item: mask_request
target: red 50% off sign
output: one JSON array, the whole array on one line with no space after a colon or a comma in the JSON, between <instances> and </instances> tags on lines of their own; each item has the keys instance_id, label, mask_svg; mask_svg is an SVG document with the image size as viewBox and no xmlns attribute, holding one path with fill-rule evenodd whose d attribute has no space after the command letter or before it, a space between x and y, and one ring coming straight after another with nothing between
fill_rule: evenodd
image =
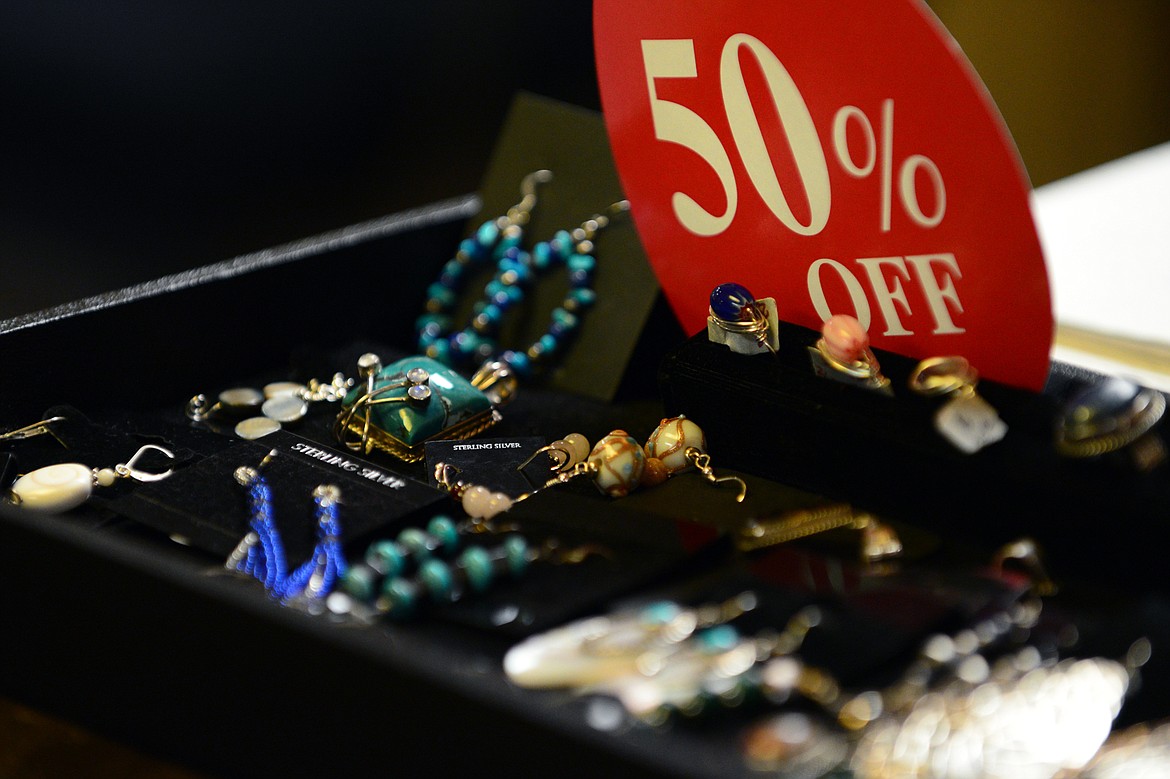
<instances>
[{"instance_id":1,"label":"red 50% off sign","mask_svg":"<svg viewBox=\"0 0 1170 779\"><path fill-rule=\"evenodd\" d=\"M1013 143L986 91L948 33L919 0L638 0L595 0L594 13L596 55L604 112L616 161L643 242L673 310L691 333L704 327L710 290L721 282L740 282L760 297L776 297L782 319L814 328L836 313L859 318L876 346L910 356L963 355L987 378L1039 390L1047 374L1053 324L1047 277L1029 206L1030 189Z\"/></svg>"}]
</instances>

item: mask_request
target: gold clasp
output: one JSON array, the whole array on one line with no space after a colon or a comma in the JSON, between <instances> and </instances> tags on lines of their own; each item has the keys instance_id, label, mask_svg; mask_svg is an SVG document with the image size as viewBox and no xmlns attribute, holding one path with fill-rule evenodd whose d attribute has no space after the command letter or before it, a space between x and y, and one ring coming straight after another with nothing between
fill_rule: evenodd
<instances>
[{"instance_id":1,"label":"gold clasp","mask_svg":"<svg viewBox=\"0 0 1170 779\"><path fill-rule=\"evenodd\" d=\"M60 442L49 426L55 423L67 420L62 416L54 416L23 427L19 428L0 434L0 440L23 440L41 435L51 435Z\"/></svg>"}]
</instances>

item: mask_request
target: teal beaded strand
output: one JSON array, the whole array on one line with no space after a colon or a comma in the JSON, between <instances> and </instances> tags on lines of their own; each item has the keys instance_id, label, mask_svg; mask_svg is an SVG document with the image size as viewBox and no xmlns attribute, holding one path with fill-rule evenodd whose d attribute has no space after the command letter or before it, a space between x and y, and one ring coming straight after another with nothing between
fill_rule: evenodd
<instances>
[{"instance_id":1,"label":"teal beaded strand","mask_svg":"<svg viewBox=\"0 0 1170 779\"><path fill-rule=\"evenodd\" d=\"M401 531L395 540L386 539L373 542L367 549L362 563L351 565L342 581L343 590L359 601L369 603L373 601L384 581L400 577L417 570L428 560L435 557L451 558L458 552L460 545L459 530L453 520L443 514L431 519L425 531L419 528L407 528Z\"/></svg>"},{"instance_id":2,"label":"teal beaded strand","mask_svg":"<svg viewBox=\"0 0 1170 779\"><path fill-rule=\"evenodd\" d=\"M483 297L473 306L471 322L459 332L450 333L450 316L437 320L424 317L419 320L420 346L428 356L454 367L469 365L478 360L485 366L501 361L517 378L528 378L541 365L561 352L580 327L584 315L595 303L597 295L593 285L596 264L593 239L597 232L609 224L610 216L600 213L572 231L560 230L550 240L539 243L528 253L513 243L499 252L496 272L484 289ZM507 312L522 303L532 285L544 274L562 266L567 267L569 288L563 300L551 313L549 326L543 334L524 350L500 350L497 339L500 326ZM615 214L628 210L628 201L623 200L610 207L609 212ZM444 293L454 307L455 292L448 287ZM434 300L428 300L429 311Z\"/></svg>"},{"instance_id":3,"label":"teal beaded strand","mask_svg":"<svg viewBox=\"0 0 1170 779\"><path fill-rule=\"evenodd\" d=\"M568 271L568 290L563 300L551 313L549 328L524 351L506 350L498 353L498 357L488 356L487 361L497 359L508 367L520 379L528 378L539 367L564 350L566 344L580 328L584 314L592 308L597 298L594 283L596 264L594 238L599 231L609 225L611 216L628 211L629 201L622 200L610 206L608 213L596 215L571 232L563 230L557 232L551 240L537 244L530 254L532 277L564 264ZM502 284L505 278L501 275L497 275ZM517 282L525 276L516 275Z\"/></svg>"},{"instance_id":4,"label":"teal beaded strand","mask_svg":"<svg viewBox=\"0 0 1170 779\"><path fill-rule=\"evenodd\" d=\"M497 547L469 546L459 551L458 530L449 518L441 516L431 520L426 532L414 527L403 530L395 541L378 541L368 548L364 563L350 567L342 581L342 589L352 597L391 619L404 619L413 616L424 602L449 603L462 599L467 592L482 593L502 577L519 578L539 556L522 536L510 533Z\"/></svg>"},{"instance_id":5,"label":"teal beaded strand","mask_svg":"<svg viewBox=\"0 0 1170 779\"><path fill-rule=\"evenodd\" d=\"M423 562L414 578L398 577L386 580L374 604L376 610L391 619L404 619L414 616L424 602L451 603L461 600L468 590L479 594L487 589L499 578L506 576L513 578L521 577L535 558L526 540L520 535L510 535L497 548L468 547L451 563L433 557Z\"/></svg>"},{"instance_id":6,"label":"teal beaded strand","mask_svg":"<svg viewBox=\"0 0 1170 779\"><path fill-rule=\"evenodd\" d=\"M451 316L471 272L491 262L498 262L507 257L516 260L526 253L520 247L524 227L528 222L536 201L536 185L551 181L552 173L546 170L538 170L525 177L521 184L522 199L508 210L506 214L483 223L472 237L463 240L453 258L444 265L438 279L428 287L424 313L415 322L419 351L450 365L450 336L452 325Z\"/></svg>"}]
</instances>

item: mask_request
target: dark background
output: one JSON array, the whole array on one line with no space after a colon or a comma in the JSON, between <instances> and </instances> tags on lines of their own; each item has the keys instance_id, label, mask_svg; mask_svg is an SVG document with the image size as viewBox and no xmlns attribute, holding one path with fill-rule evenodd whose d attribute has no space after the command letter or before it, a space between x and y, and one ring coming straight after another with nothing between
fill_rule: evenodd
<instances>
[{"instance_id":1,"label":"dark background","mask_svg":"<svg viewBox=\"0 0 1170 779\"><path fill-rule=\"evenodd\" d=\"M592 58L590 3L579 0L557 2L437 0L431 3L282 1L238 2L71 3L52 0L6 0L0 14L0 319L245 253L369 218L476 190L511 97L520 88L595 109L599 105ZM1036 185L1170 139L1170 67L1165 52L1170 6L1160 0L1036 0L1032 2L937 0L931 4L962 45L998 102Z\"/></svg>"}]
</instances>

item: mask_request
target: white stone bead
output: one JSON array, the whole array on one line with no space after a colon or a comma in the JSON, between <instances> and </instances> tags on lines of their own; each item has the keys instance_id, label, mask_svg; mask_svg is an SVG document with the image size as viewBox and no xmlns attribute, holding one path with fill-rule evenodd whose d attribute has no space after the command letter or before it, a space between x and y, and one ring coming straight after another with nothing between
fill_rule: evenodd
<instances>
[{"instance_id":1,"label":"white stone bead","mask_svg":"<svg viewBox=\"0 0 1170 779\"><path fill-rule=\"evenodd\" d=\"M47 513L58 513L66 511L84 503L92 493L93 483L93 472L89 467L76 463L63 463L38 469L22 476L14 482L10 489L22 509Z\"/></svg>"},{"instance_id":2,"label":"white stone bead","mask_svg":"<svg viewBox=\"0 0 1170 779\"><path fill-rule=\"evenodd\" d=\"M585 460L590 453L591 449L590 445L585 436L579 433L571 433L562 439L567 446L571 456L569 465L574 465Z\"/></svg>"},{"instance_id":3,"label":"white stone bead","mask_svg":"<svg viewBox=\"0 0 1170 779\"><path fill-rule=\"evenodd\" d=\"M108 487L113 485L117 478L117 474L112 468L102 468L96 472L96 476L95 477L98 485L104 487Z\"/></svg>"},{"instance_id":4,"label":"white stone bead","mask_svg":"<svg viewBox=\"0 0 1170 779\"><path fill-rule=\"evenodd\" d=\"M624 431L617 430L604 437L595 445L588 459L594 466L594 483L600 491L612 497L623 497L637 488L645 465L645 454L636 441Z\"/></svg>"},{"instance_id":5,"label":"white stone bead","mask_svg":"<svg viewBox=\"0 0 1170 779\"><path fill-rule=\"evenodd\" d=\"M253 388L239 387L222 391L217 398L224 407L237 411L258 409L264 401L263 393Z\"/></svg>"},{"instance_id":6,"label":"white stone bead","mask_svg":"<svg viewBox=\"0 0 1170 779\"><path fill-rule=\"evenodd\" d=\"M487 488L480 485L475 485L468 488L463 494L461 502L464 511L472 518L485 518L492 498L492 492Z\"/></svg>"},{"instance_id":7,"label":"white stone bead","mask_svg":"<svg viewBox=\"0 0 1170 779\"><path fill-rule=\"evenodd\" d=\"M263 416L281 423L291 423L299 421L307 415L308 405L304 399L294 394L287 393L274 396L266 400L260 409Z\"/></svg>"},{"instance_id":8,"label":"white stone bead","mask_svg":"<svg viewBox=\"0 0 1170 779\"><path fill-rule=\"evenodd\" d=\"M512 498L503 493L497 492L492 492L488 501L486 511L482 518L486 519L490 519L502 512L506 511L511 508L513 502Z\"/></svg>"},{"instance_id":9,"label":"white stone bead","mask_svg":"<svg viewBox=\"0 0 1170 779\"><path fill-rule=\"evenodd\" d=\"M660 459L672 475L688 468L693 464L685 457L685 450L689 447L693 447L705 453L707 447L704 433L698 425L682 416L663 420L647 439L646 448L647 456Z\"/></svg>"},{"instance_id":10,"label":"white stone bead","mask_svg":"<svg viewBox=\"0 0 1170 779\"><path fill-rule=\"evenodd\" d=\"M306 390L305 385L294 382L273 382L264 386L263 390L264 398L269 399L282 395L299 395Z\"/></svg>"}]
</instances>

